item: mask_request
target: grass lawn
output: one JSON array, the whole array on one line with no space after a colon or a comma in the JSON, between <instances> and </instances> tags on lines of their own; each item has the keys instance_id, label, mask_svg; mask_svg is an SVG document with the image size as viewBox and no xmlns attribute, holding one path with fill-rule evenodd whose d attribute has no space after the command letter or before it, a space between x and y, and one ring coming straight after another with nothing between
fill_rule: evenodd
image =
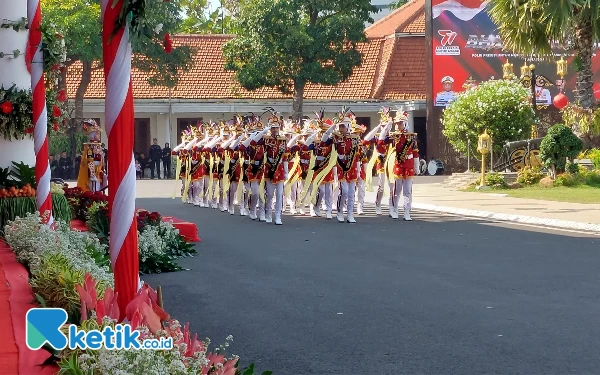
<instances>
[{"instance_id":1,"label":"grass lawn","mask_svg":"<svg viewBox=\"0 0 600 375\"><path fill-rule=\"evenodd\" d=\"M600 187L594 187L586 185L581 185L573 187L564 187L564 186L549 188L542 188L538 186L519 188L521 189L506 189L484 190L477 190L474 188L469 188L464 191L475 191L485 193L506 194L511 197L520 198L535 199L566 202L579 203L600 203Z\"/></svg>"}]
</instances>

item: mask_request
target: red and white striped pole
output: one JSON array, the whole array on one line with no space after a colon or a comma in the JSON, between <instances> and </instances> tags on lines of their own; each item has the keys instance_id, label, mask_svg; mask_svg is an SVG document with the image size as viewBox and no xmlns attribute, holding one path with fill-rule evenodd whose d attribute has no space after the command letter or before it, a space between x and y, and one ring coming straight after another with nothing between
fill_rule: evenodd
<instances>
[{"instance_id":1,"label":"red and white striped pole","mask_svg":"<svg viewBox=\"0 0 600 375\"><path fill-rule=\"evenodd\" d=\"M136 181L136 173L133 154L134 140L134 110L131 80L131 64L132 54L128 27L123 27L115 31L115 24L123 5L123 0L102 0L101 4L103 28L102 33L104 68L106 88L105 103L105 122L110 152L110 160L108 174L109 209L110 219L110 237L109 241L110 255L121 314L121 321L125 316L125 307L135 296L139 288L139 270L137 224L135 215Z\"/></svg>"},{"instance_id":2,"label":"red and white striped pole","mask_svg":"<svg viewBox=\"0 0 600 375\"><path fill-rule=\"evenodd\" d=\"M49 155L47 131L47 111L45 91L43 53L41 49L42 39L42 34L40 29L41 23L41 13L40 0L27 0L27 6L29 33L28 47L30 50L28 56L32 57L31 72L31 79L33 111L34 135L34 148L36 159L35 167L36 191L36 198L37 208L40 213L47 221L48 226L53 223L51 190L50 185L51 173L49 163Z\"/></svg>"}]
</instances>

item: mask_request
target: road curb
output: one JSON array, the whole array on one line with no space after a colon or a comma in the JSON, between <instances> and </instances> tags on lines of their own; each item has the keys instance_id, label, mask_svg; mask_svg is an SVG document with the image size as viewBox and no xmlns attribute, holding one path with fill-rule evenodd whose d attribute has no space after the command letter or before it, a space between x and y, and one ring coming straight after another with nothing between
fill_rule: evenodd
<instances>
[{"instance_id":1,"label":"road curb","mask_svg":"<svg viewBox=\"0 0 600 375\"><path fill-rule=\"evenodd\" d=\"M411 208L418 210L429 211L453 214L463 216L482 218L493 220L512 222L525 224L546 226L554 228L575 230L591 232L600 234L600 225L596 224L543 218L521 215L472 210L453 207L440 206L429 204L417 203L413 203Z\"/></svg>"}]
</instances>

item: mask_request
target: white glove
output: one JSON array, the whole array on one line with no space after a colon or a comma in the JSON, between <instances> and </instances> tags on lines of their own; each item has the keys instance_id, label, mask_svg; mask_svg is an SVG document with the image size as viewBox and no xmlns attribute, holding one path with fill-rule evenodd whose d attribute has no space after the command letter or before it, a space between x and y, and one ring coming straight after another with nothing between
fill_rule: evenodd
<instances>
[{"instance_id":1,"label":"white glove","mask_svg":"<svg viewBox=\"0 0 600 375\"><path fill-rule=\"evenodd\" d=\"M289 178L289 176L287 172L284 174L284 179L286 182Z\"/></svg>"},{"instance_id":2,"label":"white glove","mask_svg":"<svg viewBox=\"0 0 600 375\"><path fill-rule=\"evenodd\" d=\"M414 158L414 167L415 173L416 175L420 175L420 161L419 157L415 157L417 158Z\"/></svg>"},{"instance_id":3,"label":"white glove","mask_svg":"<svg viewBox=\"0 0 600 375\"><path fill-rule=\"evenodd\" d=\"M385 139L393 124L390 120L383 129L380 134L378 139L381 141L385 140Z\"/></svg>"},{"instance_id":4,"label":"white glove","mask_svg":"<svg viewBox=\"0 0 600 375\"><path fill-rule=\"evenodd\" d=\"M316 133L314 133L307 137L307 138L305 142L305 146L306 144L307 146L313 143L314 140L316 136Z\"/></svg>"},{"instance_id":5,"label":"white glove","mask_svg":"<svg viewBox=\"0 0 600 375\"><path fill-rule=\"evenodd\" d=\"M365 142L366 141L370 141L375 135L377 131L377 130L381 128L381 124L380 124L376 126L364 137Z\"/></svg>"},{"instance_id":6,"label":"white glove","mask_svg":"<svg viewBox=\"0 0 600 375\"><path fill-rule=\"evenodd\" d=\"M300 136L300 134L295 135L287 144L287 147L290 148L296 144L297 140Z\"/></svg>"}]
</instances>

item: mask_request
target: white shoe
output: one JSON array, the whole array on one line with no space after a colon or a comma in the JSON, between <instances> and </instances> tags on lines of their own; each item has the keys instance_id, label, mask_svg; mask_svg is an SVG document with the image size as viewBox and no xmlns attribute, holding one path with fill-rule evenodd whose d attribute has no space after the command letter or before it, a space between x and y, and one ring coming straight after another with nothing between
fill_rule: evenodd
<instances>
[{"instance_id":1,"label":"white shoe","mask_svg":"<svg viewBox=\"0 0 600 375\"><path fill-rule=\"evenodd\" d=\"M393 210L391 213L392 220L393 219L398 219L398 212L397 210Z\"/></svg>"},{"instance_id":2,"label":"white shoe","mask_svg":"<svg viewBox=\"0 0 600 375\"><path fill-rule=\"evenodd\" d=\"M268 223L272 223L272 215L269 214L267 215L266 216L265 222Z\"/></svg>"},{"instance_id":3,"label":"white shoe","mask_svg":"<svg viewBox=\"0 0 600 375\"><path fill-rule=\"evenodd\" d=\"M408 211L405 211L404 214L404 220L407 221L412 221L412 217L411 219L410 215Z\"/></svg>"},{"instance_id":4,"label":"white shoe","mask_svg":"<svg viewBox=\"0 0 600 375\"><path fill-rule=\"evenodd\" d=\"M291 210L290 208L290 214L295 215L297 213L295 209L296 208L292 208Z\"/></svg>"},{"instance_id":5,"label":"white shoe","mask_svg":"<svg viewBox=\"0 0 600 375\"><path fill-rule=\"evenodd\" d=\"M241 208L240 211L240 216L247 216L247 213L245 209L243 208Z\"/></svg>"},{"instance_id":6,"label":"white shoe","mask_svg":"<svg viewBox=\"0 0 600 375\"><path fill-rule=\"evenodd\" d=\"M320 209L317 208L314 210L315 216L320 217L321 217L321 213Z\"/></svg>"},{"instance_id":7,"label":"white shoe","mask_svg":"<svg viewBox=\"0 0 600 375\"><path fill-rule=\"evenodd\" d=\"M263 212L262 211L259 215L259 220L263 222L266 221L265 213Z\"/></svg>"},{"instance_id":8,"label":"white shoe","mask_svg":"<svg viewBox=\"0 0 600 375\"><path fill-rule=\"evenodd\" d=\"M252 220L256 220L257 216L256 217L256 213L255 211L251 211L249 214L249 216Z\"/></svg>"},{"instance_id":9,"label":"white shoe","mask_svg":"<svg viewBox=\"0 0 600 375\"><path fill-rule=\"evenodd\" d=\"M362 205L359 205L357 209L357 214L359 215L363 215L364 213Z\"/></svg>"},{"instance_id":10,"label":"white shoe","mask_svg":"<svg viewBox=\"0 0 600 375\"><path fill-rule=\"evenodd\" d=\"M229 212L230 215L234 215L235 213L235 209L230 209Z\"/></svg>"},{"instance_id":11,"label":"white shoe","mask_svg":"<svg viewBox=\"0 0 600 375\"><path fill-rule=\"evenodd\" d=\"M332 219L332 212L328 210L326 213L326 218L328 219Z\"/></svg>"},{"instance_id":12,"label":"white shoe","mask_svg":"<svg viewBox=\"0 0 600 375\"><path fill-rule=\"evenodd\" d=\"M378 215L382 215L382 211L380 206L376 206L376 214Z\"/></svg>"},{"instance_id":13,"label":"white shoe","mask_svg":"<svg viewBox=\"0 0 600 375\"><path fill-rule=\"evenodd\" d=\"M356 223L356 222L353 216L351 215L349 215L347 219L347 222L350 223Z\"/></svg>"},{"instance_id":14,"label":"white shoe","mask_svg":"<svg viewBox=\"0 0 600 375\"><path fill-rule=\"evenodd\" d=\"M275 222L276 225L282 225L282 223L280 215L276 215Z\"/></svg>"},{"instance_id":15,"label":"white shoe","mask_svg":"<svg viewBox=\"0 0 600 375\"><path fill-rule=\"evenodd\" d=\"M301 215L305 215L305 213L304 209L299 209L299 214Z\"/></svg>"},{"instance_id":16,"label":"white shoe","mask_svg":"<svg viewBox=\"0 0 600 375\"><path fill-rule=\"evenodd\" d=\"M338 212L337 215L338 222L343 223L344 221L344 214L342 212Z\"/></svg>"}]
</instances>

